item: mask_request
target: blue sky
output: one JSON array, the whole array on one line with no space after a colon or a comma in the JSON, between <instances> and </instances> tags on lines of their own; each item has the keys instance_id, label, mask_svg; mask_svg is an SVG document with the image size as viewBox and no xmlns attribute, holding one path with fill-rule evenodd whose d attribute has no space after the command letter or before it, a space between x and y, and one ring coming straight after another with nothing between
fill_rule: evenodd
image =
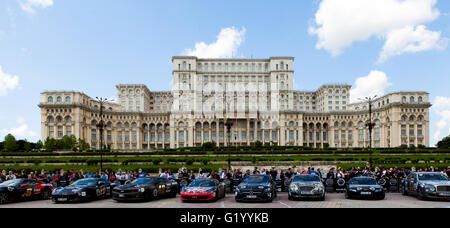
<instances>
[{"instance_id":1,"label":"blue sky","mask_svg":"<svg viewBox=\"0 0 450 228\"><path fill-rule=\"evenodd\" d=\"M450 1L440 0L349 0L345 1L327 0L258 1L154 0L1 0L0 5L0 67L0 138L8 132L16 132L19 138L26 137L33 141L40 139L40 112L37 106L40 100L40 92L47 90L71 90L82 91L93 97L98 96L111 97L116 95L115 85L121 83L144 83L152 90L171 90L171 56L187 54L187 49L194 50L199 42L205 42L204 55L220 55L211 50L215 42L220 43L219 34L227 28L236 32L220 40L231 46L220 46L222 52L239 57L265 58L271 56L295 56L295 82L297 90L314 90L326 83L346 83L354 85L358 78L381 79L374 91L364 91L364 85L353 93L361 96L365 93L385 93L397 91L428 91L431 95L431 101L438 104L431 112L431 142L450 133L450 53L448 43L450 36ZM376 19L369 21L366 15ZM382 54L388 58L379 58Z\"/></svg>"}]
</instances>

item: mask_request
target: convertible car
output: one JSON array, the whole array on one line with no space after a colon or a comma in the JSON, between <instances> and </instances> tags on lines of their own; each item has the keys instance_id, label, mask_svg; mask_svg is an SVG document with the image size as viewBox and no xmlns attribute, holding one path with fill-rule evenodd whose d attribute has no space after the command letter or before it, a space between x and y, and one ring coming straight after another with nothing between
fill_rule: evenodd
<instances>
[{"instance_id":1,"label":"convertible car","mask_svg":"<svg viewBox=\"0 0 450 228\"><path fill-rule=\"evenodd\" d=\"M12 202L28 200L37 199L50 199L52 190L54 185L45 183L44 182L32 179L17 179L15 180L11 180L4 182L0 184L0 204L4 204Z\"/></svg>"},{"instance_id":2,"label":"convertible car","mask_svg":"<svg viewBox=\"0 0 450 228\"><path fill-rule=\"evenodd\" d=\"M165 178L157 177L146 177L137 179L131 182L128 182L124 185L115 187L112 192L113 199L119 202L124 201L137 201L141 200L148 201L153 199L157 199L158 197L163 196L176 197L178 189L178 183L173 180L169 180Z\"/></svg>"},{"instance_id":3,"label":"convertible car","mask_svg":"<svg viewBox=\"0 0 450 228\"><path fill-rule=\"evenodd\" d=\"M187 187L182 188L181 193L181 199L184 203L184 201L215 201L221 198L225 198L225 183L221 183L217 180L211 179L198 179L200 180L195 180L190 183Z\"/></svg>"},{"instance_id":4,"label":"convertible car","mask_svg":"<svg viewBox=\"0 0 450 228\"><path fill-rule=\"evenodd\" d=\"M52 193L52 201L56 203L72 202L89 201L105 198L111 197L111 188L110 183L101 178L87 178L85 179L81 179L76 181L72 183L67 187L63 187L55 188Z\"/></svg>"}]
</instances>

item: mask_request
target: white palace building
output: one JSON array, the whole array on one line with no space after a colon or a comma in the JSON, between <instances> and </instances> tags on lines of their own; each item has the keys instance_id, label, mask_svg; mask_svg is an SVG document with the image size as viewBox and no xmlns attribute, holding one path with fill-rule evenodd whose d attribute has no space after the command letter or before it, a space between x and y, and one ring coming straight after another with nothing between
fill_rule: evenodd
<instances>
[{"instance_id":1,"label":"white palace building","mask_svg":"<svg viewBox=\"0 0 450 228\"><path fill-rule=\"evenodd\" d=\"M272 57L268 59L201 59L194 57L173 57L173 91L151 91L144 85L117 85L118 99L117 103L104 103L102 118L105 124L103 142L113 149L130 150L148 150L156 148L174 148L199 146L210 141L218 146L237 145L251 145L258 140L264 144L305 146L319 148L327 146L341 148L367 147L369 143L369 131L366 124L369 120L369 106L368 102L350 103L350 85L324 85L316 91L297 91L293 90L294 68L294 57ZM376 124L373 131L373 147L387 148L391 147L429 145L429 110L431 106L428 92L395 92L374 99L372 106L372 122ZM88 142L92 148L99 148L100 137L97 125L100 121L100 103L82 92L68 91L46 91L41 93L41 130L42 142L49 137L58 139L66 135L73 135ZM232 123L229 138L226 123Z\"/></svg>"}]
</instances>

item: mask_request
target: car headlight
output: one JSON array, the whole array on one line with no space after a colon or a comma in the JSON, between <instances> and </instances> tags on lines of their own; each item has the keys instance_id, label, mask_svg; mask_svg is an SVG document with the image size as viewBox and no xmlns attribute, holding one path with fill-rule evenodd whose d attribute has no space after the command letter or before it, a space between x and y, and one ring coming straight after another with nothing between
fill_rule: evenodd
<instances>
[{"instance_id":1,"label":"car headlight","mask_svg":"<svg viewBox=\"0 0 450 228\"><path fill-rule=\"evenodd\" d=\"M350 188L349 190L353 192L357 192L358 191L357 188Z\"/></svg>"},{"instance_id":2,"label":"car headlight","mask_svg":"<svg viewBox=\"0 0 450 228\"><path fill-rule=\"evenodd\" d=\"M71 189L73 190L71 191L75 193L80 191L82 189L78 188L73 188L75 189Z\"/></svg>"},{"instance_id":3,"label":"car headlight","mask_svg":"<svg viewBox=\"0 0 450 228\"><path fill-rule=\"evenodd\" d=\"M426 185L425 187L425 191L432 192L436 191L436 187L432 185Z\"/></svg>"},{"instance_id":4,"label":"car headlight","mask_svg":"<svg viewBox=\"0 0 450 228\"><path fill-rule=\"evenodd\" d=\"M140 187L139 192L145 192L145 188L141 188Z\"/></svg>"},{"instance_id":5,"label":"car headlight","mask_svg":"<svg viewBox=\"0 0 450 228\"><path fill-rule=\"evenodd\" d=\"M371 192L372 191L375 191L377 189L374 187L370 187Z\"/></svg>"},{"instance_id":6,"label":"car headlight","mask_svg":"<svg viewBox=\"0 0 450 228\"><path fill-rule=\"evenodd\" d=\"M235 188L235 192L237 193L240 192L240 187L236 187L238 188Z\"/></svg>"},{"instance_id":7,"label":"car headlight","mask_svg":"<svg viewBox=\"0 0 450 228\"><path fill-rule=\"evenodd\" d=\"M14 187L10 186L8 188L9 191L14 191Z\"/></svg>"},{"instance_id":8,"label":"car headlight","mask_svg":"<svg viewBox=\"0 0 450 228\"><path fill-rule=\"evenodd\" d=\"M295 184L291 184L290 188L291 190L292 191L297 192L299 189L297 185Z\"/></svg>"},{"instance_id":9,"label":"car headlight","mask_svg":"<svg viewBox=\"0 0 450 228\"><path fill-rule=\"evenodd\" d=\"M315 184L317 185L314 185L314 189L312 190L317 191L322 191L323 190L323 186L319 184Z\"/></svg>"},{"instance_id":10,"label":"car headlight","mask_svg":"<svg viewBox=\"0 0 450 228\"><path fill-rule=\"evenodd\" d=\"M79 192L78 194L83 197L87 196L86 195L86 192Z\"/></svg>"}]
</instances>

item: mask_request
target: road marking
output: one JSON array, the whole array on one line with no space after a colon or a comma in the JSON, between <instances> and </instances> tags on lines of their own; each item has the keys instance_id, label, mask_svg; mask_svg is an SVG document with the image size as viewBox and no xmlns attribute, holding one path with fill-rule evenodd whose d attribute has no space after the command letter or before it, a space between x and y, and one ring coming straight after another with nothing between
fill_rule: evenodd
<instances>
[{"instance_id":1,"label":"road marking","mask_svg":"<svg viewBox=\"0 0 450 228\"><path fill-rule=\"evenodd\" d=\"M292 207L287 204L282 202L283 201L278 201L279 203L289 208L290 208Z\"/></svg>"}]
</instances>

